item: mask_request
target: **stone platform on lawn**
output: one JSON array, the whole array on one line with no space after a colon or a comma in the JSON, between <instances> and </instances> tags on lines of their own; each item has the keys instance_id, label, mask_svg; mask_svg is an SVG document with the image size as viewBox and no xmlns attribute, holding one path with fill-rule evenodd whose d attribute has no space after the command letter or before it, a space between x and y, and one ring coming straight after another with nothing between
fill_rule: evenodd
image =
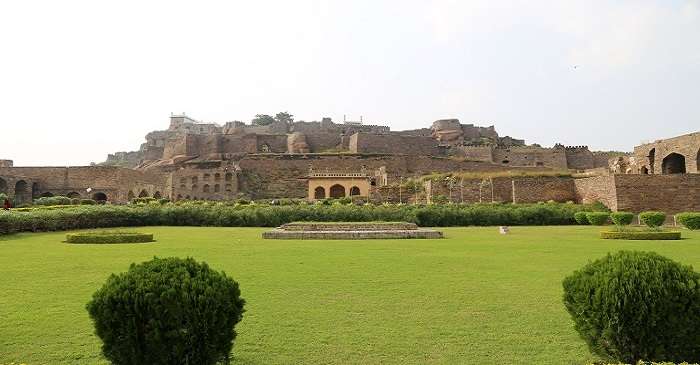
<instances>
[{"instance_id":1,"label":"stone platform on lawn","mask_svg":"<svg viewBox=\"0 0 700 365\"><path fill-rule=\"evenodd\" d=\"M285 224L278 228L263 233L263 239L289 239L306 240L310 239L327 240L337 239L341 240L368 239L436 239L443 238L442 232L429 229L418 228L416 224L403 222L341 222L337 223L331 222L296 222Z\"/></svg>"}]
</instances>

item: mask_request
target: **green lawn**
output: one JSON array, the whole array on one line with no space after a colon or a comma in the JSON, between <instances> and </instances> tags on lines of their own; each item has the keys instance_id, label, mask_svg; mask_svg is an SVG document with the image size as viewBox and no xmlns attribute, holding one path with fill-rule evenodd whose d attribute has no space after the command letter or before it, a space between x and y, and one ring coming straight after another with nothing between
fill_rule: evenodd
<instances>
[{"instance_id":1,"label":"green lawn","mask_svg":"<svg viewBox=\"0 0 700 365\"><path fill-rule=\"evenodd\" d=\"M577 336L561 302L561 279L590 260L620 249L651 250L700 268L700 233L684 231L685 241L604 241L597 238L598 227L512 227L510 236L499 235L496 228L446 228L444 240L312 241L262 241L260 228L146 227L141 231L154 233L158 242L149 244L119 245L75 245L62 243L66 233L21 234L0 238L0 364L15 362L34 364L102 364L98 342L84 307L94 291L101 286L110 273L125 271L131 262L140 262L156 256L191 256L233 276L240 283L247 310L239 327L233 354L235 363L248 364L446 363L483 364L582 364L595 359Z\"/></svg>"}]
</instances>

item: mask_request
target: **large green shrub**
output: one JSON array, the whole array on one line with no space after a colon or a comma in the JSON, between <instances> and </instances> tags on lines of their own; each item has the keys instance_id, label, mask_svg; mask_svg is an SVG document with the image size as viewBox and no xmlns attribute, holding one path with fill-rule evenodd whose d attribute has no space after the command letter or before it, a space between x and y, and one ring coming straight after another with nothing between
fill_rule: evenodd
<instances>
[{"instance_id":1,"label":"large green shrub","mask_svg":"<svg viewBox=\"0 0 700 365\"><path fill-rule=\"evenodd\" d=\"M72 199L65 196L53 196L51 197L41 197L34 200L33 203L35 205L49 206L66 205L72 205Z\"/></svg>"},{"instance_id":2,"label":"large green shrub","mask_svg":"<svg viewBox=\"0 0 700 365\"><path fill-rule=\"evenodd\" d=\"M639 218L641 222L645 225L650 228L657 228L663 225L666 218L666 214L662 212L650 211L646 211L648 212L643 212L639 214Z\"/></svg>"},{"instance_id":3,"label":"large green shrub","mask_svg":"<svg viewBox=\"0 0 700 365\"><path fill-rule=\"evenodd\" d=\"M610 217L610 213L606 212L589 212L586 216L590 224L600 226L605 224L609 221Z\"/></svg>"},{"instance_id":4,"label":"large green shrub","mask_svg":"<svg viewBox=\"0 0 700 365\"><path fill-rule=\"evenodd\" d=\"M604 358L633 364L639 360L655 361L694 362L700 361L700 277L690 266L685 266L652 252L621 251L613 255L609 254L605 257L588 264L563 280L564 303L574 322L575 329L586 342L592 352Z\"/></svg>"},{"instance_id":5,"label":"large green shrub","mask_svg":"<svg viewBox=\"0 0 700 365\"><path fill-rule=\"evenodd\" d=\"M610 214L610 217L612 221L616 226L620 227L629 225L633 222L634 218L634 214L633 213L625 212L614 212Z\"/></svg>"},{"instance_id":6,"label":"large green shrub","mask_svg":"<svg viewBox=\"0 0 700 365\"><path fill-rule=\"evenodd\" d=\"M583 211L579 211L574 214L574 218L577 224L582 225L588 225L591 223L588 221L587 214L588 212Z\"/></svg>"},{"instance_id":7,"label":"large green shrub","mask_svg":"<svg viewBox=\"0 0 700 365\"><path fill-rule=\"evenodd\" d=\"M81 205L95 205L98 203L95 200L91 199L81 199L80 202Z\"/></svg>"},{"instance_id":8,"label":"large green shrub","mask_svg":"<svg viewBox=\"0 0 700 365\"><path fill-rule=\"evenodd\" d=\"M100 231L96 232L87 232L71 233L66 235L66 242L71 243L82 243L103 244L126 243L144 243L153 241L153 234L136 232L110 231Z\"/></svg>"},{"instance_id":9,"label":"large green shrub","mask_svg":"<svg viewBox=\"0 0 700 365\"><path fill-rule=\"evenodd\" d=\"M103 342L102 350L105 357L114 364L199 364L206 365L228 360L236 334L234 327L241 320L245 301L241 298L238 283L221 272L214 271L205 263L198 263L193 259L165 258L152 260L138 265L132 264L128 272L110 276L104 286L94 293L92 300L87 304L87 310L94 323L97 335Z\"/></svg>"},{"instance_id":10,"label":"large green shrub","mask_svg":"<svg viewBox=\"0 0 700 365\"><path fill-rule=\"evenodd\" d=\"M681 213L676 215L676 219L678 223L691 230L700 230L700 213L694 213L688 212L686 213Z\"/></svg>"}]
</instances>

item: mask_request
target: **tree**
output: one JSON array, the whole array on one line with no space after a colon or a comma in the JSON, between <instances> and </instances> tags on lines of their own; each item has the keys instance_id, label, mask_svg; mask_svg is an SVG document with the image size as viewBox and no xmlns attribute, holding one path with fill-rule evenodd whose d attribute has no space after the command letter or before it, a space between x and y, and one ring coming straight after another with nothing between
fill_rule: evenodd
<instances>
[{"instance_id":1,"label":"tree","mask_svg":"<svg viewBox=\"0 0 700 365\"><path fill-rule=\"evenodd\" d=\"M274 119L279 122L283 122L289 124L291 124L294 120L294 116L285 111L286 112L281 112L277 113Z\"/></svg>"},{"instance_id":2,"label":"tree","mask_svg":"<svg viewBox=\"0 0 700 365\"><path fill-rule=\"evenodd\" d=\"M275 118L269 115L263 114L257 114L251 121L253 125L255 125L264 126L269 125L275 122Z\"/></svg>"}]
</instances>

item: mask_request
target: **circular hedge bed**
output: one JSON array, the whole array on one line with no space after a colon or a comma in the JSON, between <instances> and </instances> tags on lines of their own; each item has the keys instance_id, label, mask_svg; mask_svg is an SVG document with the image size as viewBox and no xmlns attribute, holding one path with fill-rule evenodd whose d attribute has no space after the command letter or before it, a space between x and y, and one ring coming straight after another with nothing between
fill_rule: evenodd
<instances>
[{"instance_id":1,"label":"circular hedge bed","mask_svg":"<svg viewBox=\"0 0 700 365\"><path fill-rule=\"evenodd\" d=\"M66 243L91 243L102 244L125 243L145 243L154 241L153 234L148 233L132 232L106 231L101 231L97 232L84 232L67 234L66 239Z\"/></svg>"},{"instance_id":2,"label":"circular hedge bed","mask_svg":"<svg viewBox=\"0 0 700 365\"><path fill-rule=\"evenodd\" d=\"M606 239L635 240L681 240L681 232L675 231L602 231L599 238Z\"/></svg>"}]
</instances>

